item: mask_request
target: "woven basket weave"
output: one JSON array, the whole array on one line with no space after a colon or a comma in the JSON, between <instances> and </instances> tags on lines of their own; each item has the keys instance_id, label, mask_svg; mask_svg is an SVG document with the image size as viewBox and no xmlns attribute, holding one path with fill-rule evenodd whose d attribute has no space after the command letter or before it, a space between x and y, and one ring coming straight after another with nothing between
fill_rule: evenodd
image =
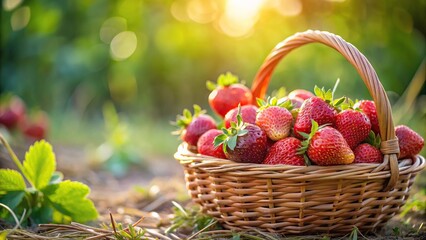
<instances>
[{"instance_id":1,"label":"woven basket weave","mask_svg":"<svg viewBox=\"0 0 426 240\"><path fill-rule=\"evenodd\" d=\"M425 160L421 155L412 159L398 160L399 147L395 134L389 101L383 88L373 68L366 58L355 47L338 36L327 32L309 30L292 36L279 43L267 57L256 76L252 86L253 96L263 98L266 92L272 72L281 59L297 47L310 43L322 43L338 51L355 67L368 89L376 105L382 141L381 150L384 155L384 162L380 164L357 164L333 166L308 166L270 165L239 163L223 159L219 159L194 153L188 150L183 143L174 156L183 166L188 190L194 202L200 204L205 212L219 220L224 227L231 229L245 229L256 228L261 230L288 234L327 233L337 234L350 232L355 226L363 232L377 230L396 214L407 199L415 177L426 165Z\"/></svg>"}]
</instances>

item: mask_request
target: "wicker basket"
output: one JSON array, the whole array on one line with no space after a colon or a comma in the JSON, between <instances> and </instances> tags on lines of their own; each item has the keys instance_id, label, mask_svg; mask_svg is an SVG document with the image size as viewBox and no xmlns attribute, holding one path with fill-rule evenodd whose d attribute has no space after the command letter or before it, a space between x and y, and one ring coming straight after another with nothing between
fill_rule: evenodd
<instances>
[{"instance_id":1,"label":"wicker basket","mask_svg":"<svg viewBox=\"0 0 426 240\"><path fill-rule=\"evenodd\" d=\"M371 64L355 47L338 36L327 32L309 30L292 36L277 45L263 63L253 83L252 90L254 96L264 98L272 72L281 59L294 49L305 44L317 42L322 43L338 51L355 67L363 80L376 104L382 141L381 150L384 155L384 162L380 164L357 164L334 166L310 166L270 165L239 163L198 154L188 151L184 143L179 148L174 157L183 165L188 190L194 202L200 204L206 213L218 219L228 229L245 229L256 228L261 230L288 234L327 233L337 234L350 232L356 225L363 233L379 229L398 212L407 199L415 177L425 166L425 160L422 156L398 161L399 146L395 134L389 101L381 84Z\"/></svg>"}]
</instances>

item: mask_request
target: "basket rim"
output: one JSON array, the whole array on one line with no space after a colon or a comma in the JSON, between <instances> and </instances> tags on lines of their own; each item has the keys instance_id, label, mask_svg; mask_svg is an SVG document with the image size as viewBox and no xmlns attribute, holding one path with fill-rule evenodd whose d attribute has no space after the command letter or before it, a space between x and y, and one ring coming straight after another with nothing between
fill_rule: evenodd
<instances>
[{"instance_id":1,"label":"basket rim","mask_svg":"<svg viewBox=\"0 0 426 240\"><path fill-rule=\"evenodd\" d=\"M279 164L275 165L246 163L238 163L230 160L217 158L196 153L190 151L186 148L186 144L182 142L179 146L177 151L174 156L181 164L193 168L197 168L211 174L224 174L241 177L276 178L282 178L284 177L288 179L313 181L326 180L359 179L385 179L391 177L391 171L388 162L378 163L356 163L345 165L319 166L318 165L304 166L298 166ZM399 175L405 175L420 171L426 167L426 159L422 156L418 154L415 158L399 160L398 165L399 171Z\"/></svg>"}]
</instances>

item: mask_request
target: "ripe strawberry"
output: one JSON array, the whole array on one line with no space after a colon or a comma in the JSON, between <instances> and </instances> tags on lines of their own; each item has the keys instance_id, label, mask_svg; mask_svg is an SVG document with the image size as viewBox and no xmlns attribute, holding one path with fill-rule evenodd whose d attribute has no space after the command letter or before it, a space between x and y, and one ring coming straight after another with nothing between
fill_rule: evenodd
<instances>
[{"instance_id":1,"label":"ripe strawberry","mask_svg":"<svg viewBox=\"0 0 426 240\"><path fill-rule=\"evenodd\" d=\"M270 148L266 157L263 163L266 164L284 164L291 165L304 166L305 162L303 154L298 154L297 151L302 145L300 140L296 138L292 137L287 137L289 138L282 139L278 141Z\"/></svg>"},{"instance_id":2,"label":"ripe strawberry","mask_svg":"<svg viewBox=\"0 0 426 240\"><path fill-rule=\"evenodd\" d=\"M371 127L371 128L375 134L379 134L380 132L378 120L377 115L376 107L374 102L370 100L362 100L354 104L354 109L358 108L362 110L361 111L365 113L369 119L372 126Z\"/></svg>"},{"instance_id":3,"label":"ripe strawberry","mask_svg":"<svg viewBox=\"0 0 426 240\"><path fill-rule=\"evenodd\" d=\"M243 105L245 106L241 106L241 116L243 121L247 123L255 124L257 112L258 108L254 105ZM237 122L238 107L232 109L225 115L224 120L224 124L227 129L231 126L230 122Z\"/></svg>"},{"instance_id":4,"label":"ripe strawberry","mask_svg":"<svg viewBox=\"0 0 426 240\"><path fill-rule=\"evenodd\" d=\"M409 158L419 154L422 149L424 145L424 139L417 133L415 131L404 125L400 125L395 128L395 133L398 139L400 150L399 160L400 159Z\"/></svg>"},{"instance_id":5,"label":"ripe strawberry","mask_svg":"<svg viewBox=\"0 0 426 240\"><path fill-rule=\"evenodd\" d=\"M261 163L264 159L267 153L267 137L264 131L259 127L253 124L243 122L240 113L237 116L237 123L233 122L231 123L232 127L227 129L223 128L224 133L216 137L214 142L216 147L223 143L223 150L227 158L236 162L253 163Z\"/></svg>"},{"instance_id":6,"label":"ripe strawberry","mask_svg":"<svg viewBox=\"0 0 426 240\"><path fill-rule=\"evenodd\" d=\"M362 112L351 109L346 109L336 115L335 127L343 136L352 150L363 141L367 138L371 130L371 125L370 121L366 115Z\"/></svg>"},{"instance_id":7,"label":"ripe strawberry","mask_svg":"<svg viewBox=\"0 0 426 240\"><path fill-rule=\"evenodd\" d=\"M307 90L301 89L297 89L292 91L288 94L289 99L298 98L305 100L311 97L312 97L316 96L311 92Z\"/></svg>"},{"instance_id":8,"label":"ripe strawberry","mask_svg":"<svg viewBox=\"0 0 426 240\"><path fill-rule=\"evenodd\" d=\"M278 103L278 101L274 96L266 102L258 98L258 104L260 108L258 113L256 117L256 123L261 129L265 131L266 135L272 140L276 141L285 138L289 136L292 123L293 119L292 115L286 107L291 108L291 102L288 100L282 103Z\"/></svg>"},{"instance_id":9,"label":"ripe strawberry","mask_svg":"<svg viewBox=\"0 0 426 240\"><path fill-rule=\"evenodd\" d=\"M353 163L382 163L383 161L383 156L380 150L372 145L368 143L362 143L355 148L354 151L355 158Z\"/></svg>"},{"instance_id":10,"label":"ripe strawberry","mask_svg":"<svg viewBox=\"0 0 426 240\"><path fill-rule=\"evenodd\" d=\"M32 141L40 140L46 138L49 124L49 120L47 114L43 111L38 111L29 118L28 117L23 120L20 126L25 137Z\"/></svg>"},{"instance_id":11,"label":"ripe strawberry","mask_svg":"<svg viewBox=\"0 0 426 240\"><path fill-rule=\"evenodd\" d=\"M296 137L301 138L300 132L306 133L310 132L312 126L311 124L311 120L315 120L319 125L329 124L334 125L336 112L335 109L322 99L318 97L312 97L307 99L301 107L296 118L294 125L294 133Z\"/></svg>"},{"instance_id":12,"label":"ripe strawberry","mask_svg":"<svg viewBox=\"0 0 426 240\"><path fill-rule=\"evenodd\" d=\"M211 129L216 129L216 124L214 120L211 116L204 114L206 112L197 105L194 105L194 112L193 116L188 109L184 109L183 115L178 115L175 123L173 124L181 128L178 130L172 133L176 135L180 135L181 139L192 147L197 146L198 139L202 134Z\"/></svg>"},{"instance_id":13,"label":"ripe strawberry","mask_svg":"<svg viewBox=\"0 0 426 240\"><path fill-rule=\"evenodd\" d=\"M16 127L19 122L22 121L25 115L26 109L24 102L18 97L13 95L6 95L2 96L0 106L0 125L4 125L6 128L10 130Z\"/></svg>"},{"instance_id":14,"label":"ripe strawberry","mask_svg":"<svg viewBox=\"0 0 426 240\"><path fill-rule=\"evenodd\" d=\"M236 108L239 104L240 106L251 104L253 96L249 88L248 88L242 84L238 83L238 78L230 73L220 75L217 81L217 85L209 81L207 83L207 88L212 91L208 97L210 107L219 115L223 118L231 109Z\"/></svg>"},{"instance_id":15,"label":"ripe strawberry","mask_svg":"<svg viewBox=\"0 0 426 240\"><path fill-rule=\"evenodd\" d=\"M298 154L302 153L306 151L309 158L313 162L318 165L324 166L329 165L334 165L349 164L354 161L354 154L345 140L338 130L328 126L324 126L318 127L318 123L312 120L311 134L301 133L307 140L302 143L302 148L299 149Z\"/></svg>"},{"instance_id":16,"label":"ripe strawberry","mask_svg":"<svg viewBox=\"0 0 426 240\"><path fill-rule=\"evenodd\" d=\"M226 155L223 151L223 147L224 146L220 145L217 147L214 146L214 139L219 135L223 133L221 130L215 129L211 129L201 135L197 143L197 148L199 153L204 155L213 156L213 157L226 159Z\"/></svg>"}]
</instances>

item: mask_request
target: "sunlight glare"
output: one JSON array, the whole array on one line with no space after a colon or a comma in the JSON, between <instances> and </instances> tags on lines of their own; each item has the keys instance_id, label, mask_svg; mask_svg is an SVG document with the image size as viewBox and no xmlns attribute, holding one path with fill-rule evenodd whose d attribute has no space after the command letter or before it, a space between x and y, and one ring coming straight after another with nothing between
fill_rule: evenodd
<instances>
[{"instance_id":1,"label":"sunlight glare","mask_svg":"<svg viewBox=\"0 0 426 240\"><path fill-rule=\"evenodd\" d=\"M217 18L219 8L215 0L191 0L188 4L187 8L187 12L190 19L196 22L201 23L207 23L211 22Z\"/></svg>"},{"instance_id":2,"label":"sunlight glare","mask_svg":"<svg viewBox=\"0 0 426 240\"><path fill-rule=\"evenodd\" d=\"M220 18L219 22L219 26L224 33L230 36L235 37L241 37L249 34L252 28L257 21L259 13L261 9L265 3L265 0L228 0L226 4L225 10L225 14Z\"/></svg>"}]
</instances>

